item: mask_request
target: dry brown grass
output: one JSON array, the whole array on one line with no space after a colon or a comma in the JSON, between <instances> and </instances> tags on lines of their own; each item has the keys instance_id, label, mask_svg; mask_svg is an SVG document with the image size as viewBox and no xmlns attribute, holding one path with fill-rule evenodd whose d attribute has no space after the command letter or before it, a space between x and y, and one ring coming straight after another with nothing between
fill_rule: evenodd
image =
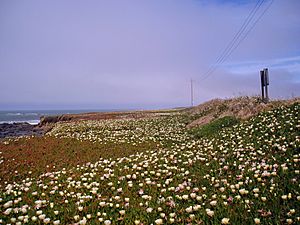
<instances>
[{"instance_id":1,"label":"dry brown grass","mask_svg":"<svg viewBox=\"0 0 300 225\"><path fill-rule=\"evenodd\" d=\"M273 100L268 103L263 103L259 97L249 97L240 97L229 99L214 99L194 107L186 110L187 113L196 117L198 114L198 119L195 120L188 124L188 127L194 127L203 125L208 123L212 121L217 118L221 118L227 116L233 116L239 119L247 119L260 113L260 112L267 111L271 110L282 105L290 105L296 102L300 102L300 98L296 98L288 100Z\"/></svg>"}]
</instances>

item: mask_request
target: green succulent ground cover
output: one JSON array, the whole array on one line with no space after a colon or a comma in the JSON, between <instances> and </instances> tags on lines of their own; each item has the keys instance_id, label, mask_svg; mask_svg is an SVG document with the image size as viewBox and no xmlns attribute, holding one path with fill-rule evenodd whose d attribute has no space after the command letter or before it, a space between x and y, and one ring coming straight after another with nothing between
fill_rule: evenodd
<instances>
[{"instance_id":1,"label":"green succulent ground cover","mask_svg":"<svg viewBox=\"0 0 300 225\"><path fill-rule=\"evenodd\" d=\"M224 118L196 131L201 134L196 138L194 133L185 128L186 115L176 113L170 116L133 120L89 121L77 123L64 123L57 125L49 135L58 138L72 138L78 140L96 142L106 145L112 143L121 145L125 143L135 146L147 142L156 143L147 150L120 157L100 158L84 164L43 174L36 177L28 177L17 183L6 183L0 196L1 223L8 224L122 224L300 224L300 189L299 185L300 173L300 103L287 107L280 107L239 123L232 118Z\"/></svg>"},{"instance_id":2,"label":"green succulent ground cover","mask_svg":"<svg viewBox=\"0 0 300 225\"><path fill-rule=\"evenodd\" d=\"M227 116L214 120L211 122L200 127L193 128L189 130L189 134L190 134L196 138L200 138L209 137L216 135L223 129L231 127L239 123L240 121L236 118L232 116Z\"/></svg>"}]
</instances>

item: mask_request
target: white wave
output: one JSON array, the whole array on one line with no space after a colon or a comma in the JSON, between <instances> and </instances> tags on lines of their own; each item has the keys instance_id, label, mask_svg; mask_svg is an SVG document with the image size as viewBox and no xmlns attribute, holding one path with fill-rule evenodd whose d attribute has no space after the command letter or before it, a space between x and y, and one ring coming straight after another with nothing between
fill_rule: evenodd
<instances>
[{"instance_id":1,"label":"white wave","mask_svg":"<svg viewBox=\"0 0 300 225\"><path fill-rule=\"evenodd\" d=\"M39 124L40 120L28 120L27 122L32 125L36 125Z\"/></svg>"},{"instance_id":2,"label":"white wave","mask_svg":"<svg viewBox=\"0 0 300 225\"><path fill-rule=\"evenodd\" d=\"M18 112L16 113L8 113L5 115L10 116L19 116L24 115L22 113Z\"/></svg>"},{"instance_id":3,"label":"white wave","mask_svg":"<svg viewBox=\"0 0 300 225\"><path fill-rule=\"evenodd\" d=\"M31 116L29 115L34 116L40 115L38 113L34 113L30 112L31 113L26 113L23 115L27 116Z\"/></svg>"},{"instance_id":4,"label":"white wave","mask_svg":"<svg viewBox=\"0 0 300 225\"><path fill-rule=\"evenodd\" d=\"M10 112L5 114L7 115L5 116L23 116L21 115L28 116L37 116L40 114L33 112L25 112L27 113L23 112L25 113L17 112L13 112L15 113Z\"/></svg>"},{"instance_id":5,"label":"white wave","mask_svg":"<svg viewBox=\"0 0 300 225\"><path fill-rule=\"evenodd\" d=\"M31 124L31 125L35 125L39 124L40 120L24 120L22 121L0 121L0 124L9 123L7 124L20 123L26 123L24 122Z\"/></svg>"}]
</instances>

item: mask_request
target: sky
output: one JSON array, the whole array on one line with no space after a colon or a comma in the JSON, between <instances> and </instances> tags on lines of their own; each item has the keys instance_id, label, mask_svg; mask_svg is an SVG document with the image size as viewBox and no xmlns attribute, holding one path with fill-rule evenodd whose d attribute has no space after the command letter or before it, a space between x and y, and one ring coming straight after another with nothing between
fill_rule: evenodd
<instances>
[{"instance_id":1,"label":"sky","mask_svg":"<svg viewBox=\"0 0 300 225\"><path fill-rule=\"evenodd\" d=\"M191 102L190 86L193 79L194 95L194 105L215 98L228 98L243 95L260 95L259 71L264 68L268 68L270 77L269 94L272 99L296 97L300 95L300 0L264 0L255 17L262 15L256 24L252 23L252 28L238 46L222 64L216 63L218 58L242 26L248 15L258 2L253 0L228 1L224 0L94 0L84 1L74 0L46 1L30 0L24 1L0 0L0 110L25 109L148 109L190 106ZM209 76L205 76L210 68L216 68Z\"/></svg>"}]
</instances>

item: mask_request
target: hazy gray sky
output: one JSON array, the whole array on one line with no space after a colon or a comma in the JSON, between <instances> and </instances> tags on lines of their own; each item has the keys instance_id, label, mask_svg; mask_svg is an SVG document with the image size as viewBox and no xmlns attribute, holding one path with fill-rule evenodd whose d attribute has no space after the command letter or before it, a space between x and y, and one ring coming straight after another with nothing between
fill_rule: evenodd
<instances>
[{"instance_id":1,"label":"hazy gray sky","mask_svg":"<svg viewBox=\"0 0 300 225\"><path fill-rule=\"evenodd\" d=\"M274 98L286 98L300 95L300 0L275 0L247 37L226 61L206 79L202 80L204 74L216 61L218 57L240 28L249 13L258 1L142 0L77 1L73 0L47 1L26 1L0 0L0 109L94 108L151 108L185 106L190 105L190 79L194 79L195 99L196 104L217 97L230 97L240 95L256 95L260 93L259 78L259 70L268 67L270 71L270 95ZM265 0L259 12L263 12L271 0Z\"/></svg>"}]
</instances>

